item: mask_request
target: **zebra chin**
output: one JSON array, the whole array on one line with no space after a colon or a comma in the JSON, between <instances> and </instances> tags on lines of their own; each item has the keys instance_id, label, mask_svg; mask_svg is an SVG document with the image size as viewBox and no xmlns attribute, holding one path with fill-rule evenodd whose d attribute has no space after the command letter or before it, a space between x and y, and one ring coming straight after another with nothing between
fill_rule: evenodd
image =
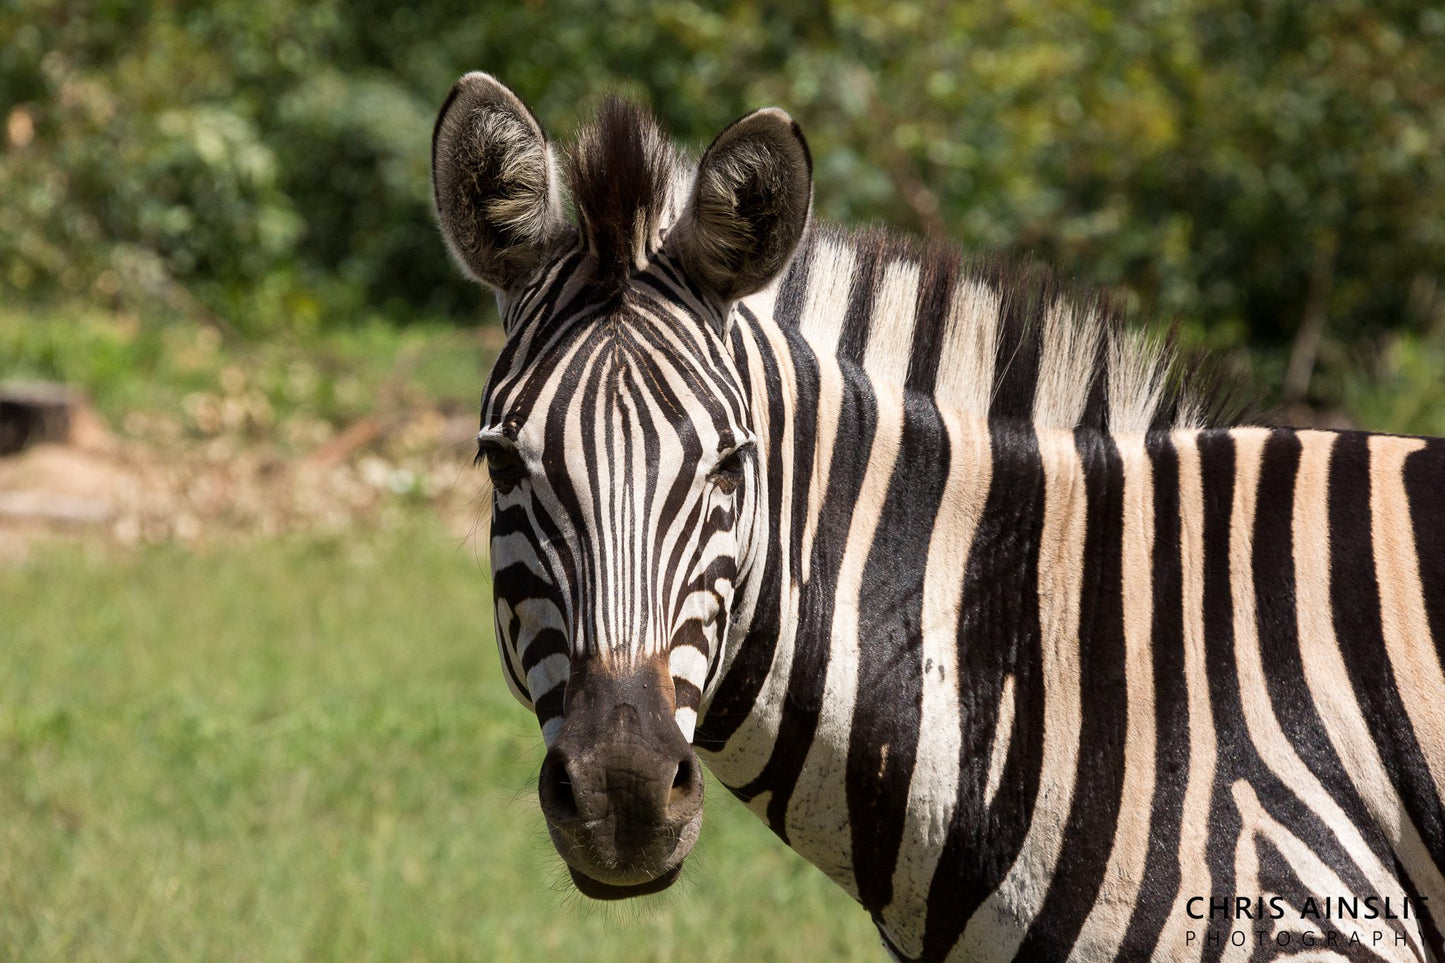
<instances>
[{"instance_id":1,"label":"zebra chin","mask_svg":"<svg viewBox=\"0 0 1445 963\"><path fill-rule=\"evenodd\" d=\"M701 809L677 831L666 826L632 827L623 832L615 822L583 827L559 825L548 818L548 829L554 845L566 864L573 883L583 895L596 900L618 900L658 893L668 888L679 878L684 862L697 840L701 826Z\"/></svg>"},{"instance_id":2,"label":"zebra chin","mask_svg":"<svg viewBox=\"0 0 1445 963\"><path fill-rule=\"evenodd\" d=\"M552 841L579 891L590 898L612 900L657 893L673 884L699 835L703 811L703 778L699 760L675 721L671 674L658 667L644 666L623 672L583 667L574 670L567 687L565 720L544 759L539 777L539 799Z\"/></svg>"}]
</instances>

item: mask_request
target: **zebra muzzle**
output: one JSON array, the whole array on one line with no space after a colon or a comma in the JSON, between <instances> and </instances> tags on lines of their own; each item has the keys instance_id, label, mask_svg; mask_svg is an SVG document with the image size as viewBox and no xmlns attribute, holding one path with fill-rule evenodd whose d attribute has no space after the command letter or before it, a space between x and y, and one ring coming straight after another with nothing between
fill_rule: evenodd
<instances>
[{"instance_id":1,"label":"zebra muzzle","mask_svg":"<svg viewBox=\"0 0 1445 963\"><path fill-rule=\"evenodd\" d=\"M619 899L658 891L673 883L699 834L703 807L703 781L700 763L675 722L670 673L645 665L623 671L578 666L568 683L564 724L544 759L539 778L539 797L550 835L580 891L595 899Z\"/></svg>"}]
</instances>

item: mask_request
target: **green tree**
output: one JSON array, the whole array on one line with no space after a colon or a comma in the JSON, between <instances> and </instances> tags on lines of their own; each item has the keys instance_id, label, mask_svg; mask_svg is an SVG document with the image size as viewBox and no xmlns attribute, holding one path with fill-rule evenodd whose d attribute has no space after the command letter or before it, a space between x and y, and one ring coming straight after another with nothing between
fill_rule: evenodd
<instances>
[{"instance_id":1,"label":"green tree","mask_svg":"<svg viewBox=\"0 0 1445 963\"><path fill-rule=\"evenodd\" d=\"M0 162L0 280L14 296L154 300L223 318L244 332L344 321L360 314L475 316L487 299L455 276L431 224L427 158L431 119L452 80L465 69L488 69L519 90L553 133L566 135L608 89L646 99L669 129L696 148L732 117L764 102L783 105L800 119L814 148L820 214L843 221L884 220L918 232L946 233L970 248L1010 248L1054 261L1080 280L1123 287L1142 314L1179 319L1212 344L1255 344L1261 380L1329 405L1354 394L1356 358L1369 357L1385 375L1402 373L1398 358L1445 358L1445 90L1445 14L1425 3L1181 0L1136 2L845 0L810 7L735 0L706 8L689 0L394 4L223 0L202 6L167 0L17 0L0 13L0 110L7 120Z\"/></svg>"}]
</instances>

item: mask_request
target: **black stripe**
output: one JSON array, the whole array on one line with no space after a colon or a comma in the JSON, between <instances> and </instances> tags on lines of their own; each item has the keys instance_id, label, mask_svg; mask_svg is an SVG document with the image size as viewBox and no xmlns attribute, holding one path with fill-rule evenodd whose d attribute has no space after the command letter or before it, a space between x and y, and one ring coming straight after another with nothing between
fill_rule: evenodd
<instances>
[{"instance_id":1,"label":"black stripe","mask_svg":"<svg viewBox=\"0 0 1445 963\"><path fill-rule=\"evenodd\" d=\"M1445 496L1445 440L1429 440L1425 448L1409 455L1405 463L1404 484L1410 507L1421 583L1428 622L1439 662L1445 666ZM1437 910L1445 915L1445 906Z\"/></svg>"},{"instance_id":2,"label":"black stripe","mask_svg":"<svg viewBox=\"0 0 1445 963\"><path fill-rule=\"evenodd\" d=\"M680 708L690 708L695 710L701 702L701 691L694 683L679 676L673 675L672 679L675 695L675 707Z\"/></svg>"},{"instance_id":3,"label":"black stripe","mask_svg":"<svg viewBox=\"0 0 1445 963\"><path fill-rule=\"evenodd\" d=\"M1418 830L1428 851L1440 857L1445 851L1445 818L1411 720L1396 689L1385 653L1378 586L1374 564L1371 506L1369 435L1357 431L1340 434L1332 450L1329 480L1330 563L1334 626L1341 654L1367 728L1408 816Z\"/></svg>"},{"instance_id":4,"label":"black stripe","mask_svg":"<svg viewBox=\"0 0 1445 963\"><path fill-rule=\"evenodd\" d=\"M1445 442L1433 439L1426 442L1426 447L1407 456L1403 474L1405 489L1409 503L1425 609L1437 659L1445 665L1445 499L1440 496L1445 487ZM1427 940L1439 960L1445 958L1445 907L1424 904L1428 912L1424 918ZM1433 856L1437 865L1445 864L1445 854L1437 849Z\"/></svg>"},{"instance_id":5,"label":"black stripe","mask_svg":"<svg viewBox=\"0 0 1445 963\"><path fill-rule=\"evenodd\" d=\"M950 463L947 432L935 406L925 397L910 395L904 407L900 448L864 570L858 601L859 660L857 697L849 739L846 786L853 859L860 903L875 913L892 902L894 870L904 829L909 787L915 765L922 706L922 613L930 523L937 518Z\"/></svg>"},{"instance_id":6,"label":"black stripe","mask_svg":"<svg viewBox=\"0 0 1445 963\"><path fill-rule=\"evenodd\" d=\"M1250 785L1261 807L1324 859L1351 889L1368 891L1368 884L1355 863L1356 856L1341 846L1328 822L1295 794L1302 787L1287 785L1262 760L1246 726L1235 646L1231 558L1233 543L1232 517L1238 462L1234 441L1226 432L1207 432L1198 437L1204 489L1204 607L1207 674L1216 739L1216 769L1206 854L1214 893L1235 893L1236 848L1244 821L1234 801L1233 787L1237 781ZM1292 569L1282 572L1291 580L1281 584L1278 551L1291 552L1292 488L1298 460L1288 432L1266 441L1250 536L1252 559L1266 555L1265 569L1253 571L1255 594L1277 590L1293 595ZM1233 928L1252 938L1253 924L1243 919L1217 921L1215 927L1225 938L1205 945L1205 959L1219 958ZM1266 891L1279 893L1295 905L1301 905L1309 890L1273 889L1274 879ZM1320 730L1313 731L1315 756L1330 764L1320 751L1329 747ZM1267 630L1260 626L1264 616L1256 610L1256 626L1263 654ZM1263 665L1267 681L1277 667L1265 657ZM1307 703L1298 689L1292 698L1298 703ZM1292 632L1292 626L1276 626L1274 632Z\"/></svg>"},{"instance_id":7,"label":"black stripe","mask_svg":"<svg viewBox=\"0 0 1445 963\"><path fill-rule=\"evenodd\" d=\"M1216 750L1205 857L1214 893L1234 893L1235 851L1242 820L1232 798L1231 787L1236 778L1249 779L1260 767L1243 721L1234 648L1232 585L1230 563L1231 527L1236 471L1236 454L1233 439L1225 432L1204 432L1197 436L1203 500L1203 597L1204 657L1212 720L1189 720L1193 726L1213 724ZM1212 961L1221 958L1225 943L1206 945L1203 960Z\"/></svg>"},{"instance_id":8,"label":"black stripe","mask_svg":"<svg viewBox=\"0 0 1445 963\"><path fill-rule=\"evenodd\" d=\"M960 271L960 260L957 252L938 245L925 250L920 261L920 274L915 307L915 321L906 384L908 390L932 397L936 382L939 358L946 335L951 305ZM993 323L990 318L982 323Z\"/></svg>"},{"instance_id":9,"label":"black stripe","mask_svg":"<svg viewBox=\"0 0 1445 963\"><path fill-rule=\"evenodd\" d=\"M536 317L549 318L555 314L555 306L585 255L581 248L572 250L544 272L537 283L528 287L512 298L507 307L508 333L513 334L528 319Z\"/></svg>"},{"instance_id":10,"label":"black stripe","mask_svg":"<svg viewBox=\"0 0 1445 963\"><path fill-rule=\"evenodd\" d=\"M568 639L563 632L555 628L546 628L537 632L522 655L522 666L525 673L530 674L531 670L544 659L553 655L568 655ZM533 597L516 593L513 587L507 589L509 598L518 599Z\"/></svg>"},{"instance_id":11,"label":"black stripe","mask_svg":"<svg viewBox=\"0 0 1445 963\"><path fill-rule=\"evenodd\" d=\"M1082 307L1076 309L1101 320L1088 322L1098 325L1098 336L1093 359L1078 359L1087 366L1088 376L1091 380L1084 409L1079 418L1078 425L1103 431L1108 429L1110 349L1114 332L1121 327L1120 315L1112 306L1105 295L1097 295L1092 298L1082 300Z\"/></svg>"},{"instance_id":12,"label":"black stripe","mask_svg":"<svg viewBox=\"0 0 1445 963\"><path fill-rule=\"evenodd\" d=\"M516 535L524 536L533 549L536 563L543 569L539 577L526 565L508 565L494 572L493 589L495 602L507 601L511 612L507 634L515 655L521 626L514 603L527 598L545 598L552 602L560 613L566 612L556 575L547 556L535 551L535 540L527 510L520 506L499 508L494 505L491 540L494 545L498 539ZM538 637L528 646L526 659L519 656L525 674L541 659L555 652L567 653L565 638L561 647L556 647L554 639ZM521 691L532 697L525 675L518 678L509 659L503 659L504 666ZM559 552L560 563L570 573L571 555ZM538 512L538 519L545 532L549 520Z\"/></svg>"},{"instance_id":13,"label":"black stripe","mask_svg":"<svg viewBox=\"0 0 1445 963\"><path fill-rule=\"evenodd\" d=\"M529 702L531 701L530 690L524 676L518 676L516 669L512 666L515 659L504 655L501 659L504 670L516 689L525 695ZM515 643L520 630L520 619L515 609L509 607L510 617L507 624L506 638L512 640L510 644L505 642L515 655ZM500 603L505 597L499 592L494 594L495 601ZM501 610L500 605L494 605L494 611L499 617Z\"/></svg>"},{"instance_id":14,"label":"black stripe","mask_svg":"<svg viewBox=\"0 0 1445 963\"><path fill-rule=\"evenodd\" d=\"M553 563L548 554L540 552L535 553L536 560L543 569L542 576L552 587L551 596L559 611L566 617L575 615L564 592L567 587L575 588L579 583L579 562L554 519L547 514L535 496L531 500L531 516L535 521L537 533L531 536L539 543L554 547L559 572L553 570ZM529 531L526 513L519 513L516 523L519 531Z\"/></svg>"},{"instance_id":15,"label":"black stripe","mask_svg":"<svg viewBox=\"0 0 1445 963\"><path fill-rule=\"evenodd\" d=\"M629 359L647 375L650 388L658 395L660 405L673 416L668 420L674 423L697 419L695 410L684 404L672 386L672 381L679 380L692 395L691 401L701 407L719 434L729 433L734 423L746 420L741 407L743 400L722 375L722 365L713 366L680 354L675 346L650 324L644 322L619 330L617 340L628 348ZM674 336L685 339L692 336L684 329L679 329ZM657 316L659 322L668 316ZM677 377L669 379L668 371Z\"/></svg>"},{"instance_id":16,"label":"black stripe","mask_svg":"<svg viewBox=\"0 0 1445 963\"><path fill-rule=\"evenodd\" d=\"M1043 903L1018 952L1021 959L1037 959L1066 956L1095 903L1112 848L1121 803L1129 693L1126 687L1122 566L1124 469L1113 440L1096 431L1080 429L1074 436L1086 485L1087 523L1083 560L1078 638L1081 721L1074 797L1064 832L1063 851Z\"/></svg>"},{"instance_id":17,"label":"black stripe","mask_svg":"<svg viewBox=\"0 0 1445 963\"><path fill-rule=\"evenodd\" d=\"M1259 892L1279 894L1283 897L1283 915L1278 924L1282 930L1296 934L1311 931L1316 934L1315 946L1328 950L1350 948L1348 959L1381 960L1392 959L1371 948L1371 930L1379 927L1383 920L1373 920L1368 927L1358 926L1360 943L1352 947L1351 940L1358 928L1347 921L1342 928L1338 920L1313 915L1301 917L1305 896L1315 897L1317 908L1323 895L1336 896L1341 894L1323 894L1303 881L1273 843L1262 835L1255 840L1259 863ZM1279 944L1259 943L1253 933L1249 933L1250 944L1260 948L1250 959L1257 960L1289 959L1289 955L1269 953L1269 949L1280 950ZM1205 938L1205 930L1222 931L1225 927L1217 921L1198 924L1200 941ZM1265 929L1270 923L1245 923L1246 931ZM1394 936L1390 933L1379 945L1394 946ZM1302 939L1297 935L1291 943L1292 947L1302 945ZM1397 931L1399 924L1392 924Z\"/></svg>"},{"instance_id":18,"label":"black stripe","mask_svg":"<svg viewBox=\"0 0 1445 963\"><path fill-rule=\"evenodd\" d=\"M566 682L560 682L551 689L534 699L534 709L540 724L544 725L552 719L561 717L564 713Z\"/></svg>"},{"instance_id":19,"label":"black stripe","mask_svg":"<svg viewBox=\"0 0 1445 963\"><path fill-rule=\"evenodd\" d=\"M634 275L634 281L641 286L650 287L662 294L664 299L683 308L689 314L694 314L700 310L708 310L701 307L709 303L709 297L669 251L663 249L651 261L652 271L661 276L656 278L649 271ZM688 317L689 322L702 326L708 322L698 317ZM683 303L684 299L690 299L695 303L689 306Z\"/></svg>"},{"instance_id":20,"label":"black stripe","mask_svg":"<svg viewBox=\"0 0 1445 963\"><path fill-rule=\"evenodd\" d=\"M797 328L806 299L807 286L817 242L817 230L811 230L802 240L780 284L774 303L774 318L777 324L784 329L793 330Z\"/></svg>"},{"instance_id":21,"label":"black stripe","mask_svg":"<svg viewBox=\"0 0 1445 963\"><path fill-rule=\"evenodd\" d=\"M785 331L785 355L775 358L761 335L759 320L744 308L740 313L770 372L787 364L791 370L794 395L791 400L781 397L781 370L777 379L768 383L769 405L792 409L794 440L790 523L791 531L781 532L780 496L767 493L782 491L780 452L774 447L769 475L773 486L756 493L757 500L767 498L770 505L770 533L764 556L763 590L750 624L751 634L742 650L749 652L761 650L756 671L766 673L773 657L772 648L780 632L782 579L786 576L794 585L802 582L802 560L797 551L789 551L790 570L784 574L779 563L784 538L793 546L801 545L808 518L807 506L816 451L820 386L817 362L796 329ZM715 699L708 714L712 719L708 734L725 742L745 716L763 679L760 675L745 686L726 690L733 701L721 706ZM735 357L744 357L742 325L737 325L733 334ZM719 663L717 659L709 666L708 685ZM745 365L740 368L745 381L749 373Z\"/></svg>"},{"instance_id":22,"label":"black stripe","mask_svg":"<svg viewBox=\"0 0 1445 963\"><path fill-rule=\"evenodd\" d=\"M965 571L959 627L959 695L962 711L958 799L928 896L923 958L942 959L956 943L969 917L1004 877L1017 854L1032 816L1041 765L1043 704L1039 627L1038 556L1044 513L1044 473L1031 425L997 426L991 431L992 473L989 490ZM1015 717L1007 757L993 806L985 806L988 769L1004 679L1012 673L1015 681Z\"/></svg>"},{"instance_id":23,"label":"black stripe","mask_svg":"<svg viewBox=\"0 0 1445 963\"><path fill-rule=\"evenodd\" d=\"M1123 960L1148 960L1172 909L1180 884L1178 841L1190 763L1188 692L1185 683L1184 657L1179 470L1178 454L1167 432L1149 434L1146 445L1151 461L1154 508L1153 582L1151 632L1155 696L1155 787L1151 806L1149 839L1141 889L1117 958Z\"/></svg>"},{"instance_id":24,"label":"black stripe","mask_svg":"<svg viewBox=\"0 0 1445 963\"><path fill-rule=\"evenodd\" d=\"M853 247L856 258L846 311L838 339L836 355L840 361L862 364L871 329L874 303L885 263L884 237L877 231L855 237Z\"/></svg>"},{"instance_id":25,"label":"black stripe","mask_svg":"<svg viewBox=\"0 0 1445 963\"><path fill-rule=\"evenodd\" d=\"M787 344L791 359L795 397L793 486L791 493L791 532L786 533L791 545L800 546L809 521L808 505L817 450L819 424L818 407L821 390L819 366L800 334L790 333ZM801 585L803 574L803 560L795 550L790 553L792 568L790 576ZM780 531L774 538L785 537Z\"/></svg>"},{"instance_id":26,"label":"black stripe","mask_svg":"<svg viewBox=\"0 0 1445 963\"><path fill-rule=\"evenodd\" d=\"M1044 312L1053 295L1040 275L1038 283L1008 283L1007 268L994 264L985 270L983 280L999 293L1002 301L997 342L993 391L989 412L990 421L1012 420L1032 420L1033 402L1039 371ZM1041 273L1029 267L1024 273L1030 278Z\"/></svg>"}]
</instances>

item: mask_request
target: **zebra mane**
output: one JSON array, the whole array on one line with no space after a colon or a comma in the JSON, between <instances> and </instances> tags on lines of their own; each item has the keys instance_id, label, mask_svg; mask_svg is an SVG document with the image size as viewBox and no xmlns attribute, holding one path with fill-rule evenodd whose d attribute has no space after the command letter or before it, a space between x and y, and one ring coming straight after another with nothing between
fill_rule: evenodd
<instances>
[{"instance_id":1,"label":"zebra mane","mask_svg":"<svg viewBox=\"0 0 1445 963\"><path fill-rule=\"evenodd\" d=\"M1036 262L1011 262L996 256L968 257L950 243L919 241L875 228L850 232L819 224L804 238L792 263L772 293L772 312L780 324L795 328L818 350L862 366L872 378L932 396L937 402L993 421L1022 420L1059 430L1086 427L1118 433L1227 424L1237 419L1244 405L1217 363L1180 348L1173 333L1152 333L1129 327L1118 303L1105 292L1076 291L1049 268Z\"/></svg>"},{"instance_id":2,"label":"zebra mane","mask_svg":"<svg viewBox=\"0 0 1445 963\"><path fill-rule=\"evenodd\" d=\"M566 175L584 244L598 261L597 285L605 291L619 292L632 271L643 266L659 243L659 231L675 213L673 201L678 154L649 112L635 103L609 96L601 105L594 120L581 129L567 156Z\"/></svg>"},{"instance_id":3,"label":"zebra mane","mask_svg":"<svg viewBox=\"0 0 1445 963\"><path fill-rule=\"evenodd\" d=\"M1087 427L1121 433L1173 427L1192 428L1235 423L1245 405L1216 362L1180 348L1173 333L1151 333L1129 326L1117 302L1104 292L1078 290L1039 262L1012 262L996 256L966 256L952 243L917 240L879 229L849 231L815 223L801 241L789 268L775 285L743 301L755 310L770 311L783 326L796 328L818 350L862 366L874 379L933 396L937 402L993 421L1022 420L1053 429ZM595 283L604 295L620 295L631 273L647 263L690 192L696 165L667 139L645 107L609 96L567 152L566 177L584 243L599 263Z\"/></svg>"}]
</instances>

